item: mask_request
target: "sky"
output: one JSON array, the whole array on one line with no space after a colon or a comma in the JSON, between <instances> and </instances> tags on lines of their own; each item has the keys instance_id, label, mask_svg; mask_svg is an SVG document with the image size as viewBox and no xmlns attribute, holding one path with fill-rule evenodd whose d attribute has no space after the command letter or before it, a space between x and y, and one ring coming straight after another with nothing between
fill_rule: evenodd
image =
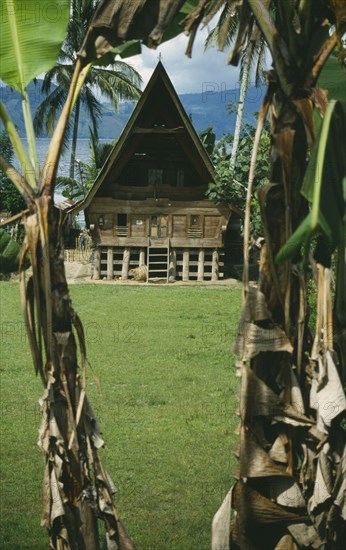
<instances>
[{"instance_id":1,"label":"sky","mask_svg":"<svg viewBox=\"0 0 346 550\"><path fill-rule=\"evenodd\" d=\"M239 69L225 64L229 51L220 52L214 47L204 51L204 45L208 32L207 28L200 28L197 32L191 59L186 56L185 52L188 42L188 37L183 34L161 45L155 50L142 46L142 54L123 60L132 65L142 76L145 87L156 65L161 53L161 60L178 94L190 93L226 89L232 89L239 86Z\"/></svg>"}]
</instances>

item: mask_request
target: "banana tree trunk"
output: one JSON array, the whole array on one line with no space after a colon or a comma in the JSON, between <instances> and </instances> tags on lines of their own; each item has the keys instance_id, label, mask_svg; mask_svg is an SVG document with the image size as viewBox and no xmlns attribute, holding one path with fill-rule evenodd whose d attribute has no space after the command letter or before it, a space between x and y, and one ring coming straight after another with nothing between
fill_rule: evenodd
<instances>
[{"instance_id":1,"label":"banana tree trunk","mask_svg":"<svg viewBox=\"0 0 346 550\"><path fill-rule=\"evenodd\" d=\"M319 548L326 544L328 548L341 548L343 538L342 519L337 503L342 507L342 477L344 470L345 451L342 429L332 421L342 409L337 403L324 425L321 419L324 414L321 387L316 385L316 365L331 377L333 373L338 395L341 386L334 363L335 359L330 351L333 347L333 336L329 334L322 354L320 350L321 333L325 339L332 323L327 269L319 268L319 295L324 318L313 347L307 323L306 274L299 268L301 259L299 255L290 262L276 265L274 258L307 213L307 204L301 194L308 150L313 137L310 131L313 126L313 102L304 94L287 97L273 81L271 85L275 99L270 115L272 135L271 158L272 162L271 183L260 189L259 198L265 242L261 252L259 282L258 287L248 288L235 349L240 358L239 369L242 378L240 405L240 442L236 453L239 459L231 507L238 513L232 522L230 547L237 549L278 549Z\"/></svg>"},{"instance_id":2,"label":"banana tree trunk","mask_svg":"<svg viewBox=\"0 0 346 550\"><path fill-rule=\"evenodd\" d=\"M86 395L85 369L86 365L86 353L83 326L71 303L64 267L64 249L61 229L62 225L61 213L53 206L49 197L43 196L36 200L34 206L24 220L26 236L23 246L20 276L22 302L28 334L36 371L41 377L45 390L41 400L42 422L39 433L39 444L45 455L45 469L43 485L43 511L41 524L47 528L51 547L57 550L100 550L97 519L102 519L105 523L110 547L133 549L132 544L120 522L112 500L115 489L98 456L98 449L103 445L98 424ZM27 253L30 253L33 274L26 280L24 266ZM77 361L78 348L81 356L80 368Z\"/></svg>"}]
</instances>

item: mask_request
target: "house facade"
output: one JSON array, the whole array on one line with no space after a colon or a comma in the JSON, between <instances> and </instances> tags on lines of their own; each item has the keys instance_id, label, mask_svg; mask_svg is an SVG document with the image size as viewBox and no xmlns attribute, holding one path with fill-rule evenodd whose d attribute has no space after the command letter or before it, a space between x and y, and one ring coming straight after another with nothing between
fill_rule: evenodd
<instances>
[{"instance_id":1,"label":"house facade","mask_svg":"<svg viewBox=\"0 0 346 550\"><path fill-rule=\"evenodd\" d=\"M232 216L239 218L239 210L229 205L219 205L205 198L209 183L216 181L213 166L186 113L161 62L159 62L130 119L86 198L74 211L83 210L96 248L94 264L94 277L111 279L119 277L126 281L130 268L147 265L147 280L163 279L168 281L217 280L223 276L224 256L224 241L227 227Z\"/></svg>"}]
</instances>

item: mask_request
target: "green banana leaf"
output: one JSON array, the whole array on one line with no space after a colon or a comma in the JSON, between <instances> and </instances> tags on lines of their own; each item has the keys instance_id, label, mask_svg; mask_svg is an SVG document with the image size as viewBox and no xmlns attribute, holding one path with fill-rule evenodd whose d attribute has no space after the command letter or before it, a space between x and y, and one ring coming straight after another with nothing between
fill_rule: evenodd
<instances>
[{"instance_id":1,"label":"green banana leaf","mask_svg":"<svg viewBox=\"0 0 346 550\"><path fill-rule=\"evenodd\" d=\"M341 103L345 114L346 112L346 68L338 63L337 54L331 54L322 70L316 86L328 89L329 99L339 100Z\"/></svg>"},{"instance_id":2,"label":"green banana leaf","mask_svg":"<svg viewBox=\"0 0 346 550\"><path fill-rule=\"evenodd\" d=\"M322 70L316 85L317 88L323 88L328 90L328 100L337 100L341 103L344 113L346 113L346 65L341 65L338 61L338 49L337 47L329 57ZM314 110L314 119L315 131L317 133L323 120L319 111L316 107Z\"/></svg>"},{"instance_id":3,"label":"green banana leaf","mask_svg":"<svg viewBox=\"0 0 346 550\"><path fill-rule=\"evenodd\" d=\"M10 236L4 229L0 228L0 273L5 274L16 272L19 270L19 263L21 251L21 246L17 242L13 240Z\"/></svg>"},{"instance_id":4,"label":"green banana leaf","mask_svg":"<svg viewBox=\"0 0 346 550\"><path fill-rule=\"evenodd\" d=\"M59 54L60 47L65 37L70 11L70 0L61 0L53 2L45 0L1 0L0 78L10 86L23 94L28 83L40 74L53 67Z\"/></svg>"},{"instance_id":5,"label":"green banana leaf","mask_svg":"<svg viewBox=\"0 0 346 550\"><path fill-rule=\"evenodd\" d=\"M95 61L95 65L102 66L106 66L114 63L114 58L118 55L123 59L140 54L142 50L140 40L134 39L125 42L113 48L107 53L100 58Z\"/></svg>"},{"instance_id":6,"label":"green banana leaf","mask_svg":"<svg viewBox=\"0 0 346 550\"><path fill-rule=\"evenodd\" d=\"M178 12L173 18L173 19L169 26L165 32L162 41L162 43L170 40L183 32L183 28L178 24L198 6L198 0L190 0L185 2Z\"/></svg>"},{"instance_id":7,"label":"green banana leaf","mask_svg":"<svg viewBox=\"0 0 346 550\"><path fill-rule=\"evenodd\" d=\"M343 238L345 206L343 187L346 174L345 129L345 116L340 102L335 101L329 103L311 154L302 187L302 193L311 205L309 214L284 245L276 256L277 263L290 259L298 254L303 246L306 253L313 237L318 234L323 237L322 241L328 246L329 252L333 251Z\"/></svg>"}]
</instances>

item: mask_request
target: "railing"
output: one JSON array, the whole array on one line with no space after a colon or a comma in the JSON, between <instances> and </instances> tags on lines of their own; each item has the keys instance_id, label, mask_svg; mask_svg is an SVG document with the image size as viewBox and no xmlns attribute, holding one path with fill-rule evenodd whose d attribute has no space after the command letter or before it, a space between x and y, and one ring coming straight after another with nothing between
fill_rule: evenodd
<instances>
[{"instance_id":1,"label":"railing","mask_svg":"<svg viewBox=\"0 0 346 550\"><path fill-rule=\"evenodd\" d=\"M202 229L200 228L192 228L188 229L188 237L191 238L201 238L202 236Z\"/></svg>"},{"instance_id":2,"label":"railing","mask_svg":"<svg viewBox=\"0 0 346 550\"><path fill-rule=\"evenodd\" d=\"M128 228L125 226L116 226L116 232L117 236L122 237L126 237L128 233Z\"/></svg>"}]
</instances>

